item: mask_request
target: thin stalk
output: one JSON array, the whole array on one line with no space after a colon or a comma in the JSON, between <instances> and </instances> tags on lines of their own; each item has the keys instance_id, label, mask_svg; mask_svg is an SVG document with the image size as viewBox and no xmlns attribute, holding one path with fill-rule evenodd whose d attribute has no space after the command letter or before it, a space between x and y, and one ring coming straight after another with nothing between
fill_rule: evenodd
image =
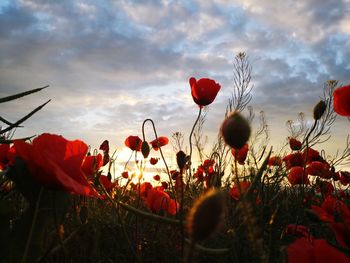
<instances>
[{"instance_id":1,"label":"thin stalk","mask_svg":"<svg viewBox=\"0 0 350 263\"><path fill-rule=\"evenodd\" d=\"M191 169L192 161L192 138L194 130L200 118L202 110L202 107L199 107L199 110L197 118L194 124L190 133L189 140L190 151L189 158L189 176L187 180L187 185L189 185L191 178L192 173Z\"/></svg>"},{"instance_id":2,"label":"thin stalk","mask_svg":"<svg viewBox=\"0 0 350 263\"><path fill-rule=\"evenodd\" d=\"M170 173L170 171L164 156L161 147L159 147L160 154L166 168L166 169L168 176L170 185L174 195L175 203L176 201L176 194L175 190ZM147 141L145 139L145 132L144 128L145 124L147 121L151 122L152 126L156 139L157 141L158 139L158 137L154 122L153 121L152 119L146 119L143 121L142 128L143 141ZM176 209L177 211L177 206Z\"/></svg>"},{"instance_id":3,"label":"thin stalk","mask_svg":"<svg viewBox=\"0 0 350 263\"><path fill-rule=\"evenodd\" d=\"M30 244L32 239L34 230L38 215L39 211L40 203L43 192L43 187L41 187L35 206L35 208L33 217L30 229L27 240L24 252L22 258L21 263L22 263L26 262L28 253L29 251Z\"/></svg>"}]
</instances>

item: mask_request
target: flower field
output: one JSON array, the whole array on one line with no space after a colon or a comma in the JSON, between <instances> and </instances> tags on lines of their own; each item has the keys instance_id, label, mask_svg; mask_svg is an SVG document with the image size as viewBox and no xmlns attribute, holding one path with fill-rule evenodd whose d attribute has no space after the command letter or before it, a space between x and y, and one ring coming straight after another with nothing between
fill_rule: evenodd
<instances>
[{"instance_id":1,"label":"flower field","mask_svg":"<svg viewBox=\"0 0 350 263\"><path fill-rule=\"evenodd\" d=\"M222 115L222 125L217 127L218 137L211 149L202 149L200 140L205 118L204 111L207 106L215 107L215 99L221 88L220 84L209 78L189 78L189 90L199 114L187 139L181 132L158 136L156 125L151 119L146 119L134 133L124 139L125 146L130 149L130 157L121 173L114 173L113 167L116 162L116 152L112 152L108 140L103 141L98 149L90 149L87 143L81 140L68 140L62 135L45 133L36 137L16 138L12 132L49 102L43 104L14 123L1 117L2 128L0 132L0 238L1 262L276 262L307 263L350 262L350 172L341 168L350 163L350 138L337 156L330 156L322 147L322 143L329 139L331 126L338 116L350 117L350 86L339 86L337 81L331 79L325 83L321 99L314 107L314 111L300 116L298 125L288 121L289 136L283 149L273 149L266 141L267 126L262 117L260 127L253 127L254 116L248 106L251 98L250 66L245 53L236 56L235 88L226 110ZM42 91L42 88L0 98L1 107L12 100ZM164 147L171 148L178 164L170 168L163 154ZM160 167L161 172L152 174L152 180L144 180L143 175L147 169L155 166ZM145 138L146 125L154 132L154 138ZM135 168L131 168L130 162L135 163Z\"/></svg>"}]
</instances>

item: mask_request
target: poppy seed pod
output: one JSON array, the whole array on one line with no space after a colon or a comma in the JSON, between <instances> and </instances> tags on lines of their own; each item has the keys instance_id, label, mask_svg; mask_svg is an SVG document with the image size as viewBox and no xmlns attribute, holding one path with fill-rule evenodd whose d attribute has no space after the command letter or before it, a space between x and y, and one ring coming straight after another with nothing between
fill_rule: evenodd
<instances>
[{"instance_id":1,"label":"poppy seed pod","mask_svg":"<svg viewBox=\"0 0 350 263\"><path fill-rule=\"evenodd\" d=\"M191 235L193 241L195 242L203 240L207 238L214 233L222 219L224 210L224 201L223 194L219 191L214 188L212 188L203 195L196 200L188 215L187 221L189 234Z\"/></svg>"},{"instance_id":2,"label":"poppy seed pod","mask_svg":"<svg viewBox=\"0 0 350 263\"><path fill-rule=\"evenodd\" d=\"M239 149L243 147L247 142L250 136L251 132L250 124L249 123L240 113L236 111L229 115L224 121L221 126L221 132L222 136L224 139L225 143L231 147L232 148Z\"/></svg>"},{"instance_id":3,"label":"poppy seed pod","mask_svg":"<svg viewBox=\"0 0 350 263\"><path fill-rule=\"evenodd\" d=\"M325 102L326 101L320 100L316 105L313 110L313 116L315 120L319 120L322 116L326 110L327 106Z\"/></svg>"},{"instance_id":4,"label":"poppy seed pod","mask_svg":"<svg viewBox=\"0 0 350 263\"><path fill-rule=\"evenodd\" d=\"M181 171L185 168L187 161L187 156L183 151L179 151L176 155L177 159L177 163L180 170Z\"/></svg>"},{"instance_id":5,"label":"poppy seed pod","mask_svg":"<svg viewBox=\"0 0 350 263\"><path fill-rule=\"evenodd\" d=\"M142 143L141 150L142 154L145 159L147 158L150 152L150 148L148 143L146 142L148 141L143 141Z\"/></svg>"}]
</instances>

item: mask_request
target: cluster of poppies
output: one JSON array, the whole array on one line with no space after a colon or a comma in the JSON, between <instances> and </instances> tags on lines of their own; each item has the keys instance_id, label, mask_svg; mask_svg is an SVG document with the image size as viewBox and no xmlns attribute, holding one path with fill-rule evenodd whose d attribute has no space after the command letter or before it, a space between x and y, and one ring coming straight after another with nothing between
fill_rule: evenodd
<instances>
[{"instance_id":1,"label":"cluster of poppies","mask_svg":"<svg viewBox=\"0 0 350 263\"><path fill-rule=\"evenodd\" d=\"M291 185L305 184L309 184L310 176L314 177L318 177L318 182L324 184L332 184L326 180L340 181L342 185L347 186L350 181L350 173L346 171L341 171L335 172L334 167L330 165L327 161L323 159L319 152L309 147L306 149L302 150L302 143L294 138L290 138L289 143L290 147L293 152L287 155L282 159L288 172L288 180ZM281 165L281 159L278 157L271 157L269 163L271 165ZM332 189L332 187L327 187L328 190Z\"/></svg>"},{"instance_id":2,"label":"cluster of poppies","mask_svg":"<svg viewBox=\"0 0 350 263\"><path fill-rule=\"evenodd\" d=\"M110 173L103 175L101 171L102 167L110 163L109 142L104 140L99 149L102 153L88 154L88 146L81 140L70 141L59 135L45 133L35 138L31 143L15 139L12 146L5 144L0 144L0 171L14 166L18 161L17 156L25 163L28 172L35 182L46 188L53 190L62 190L73 194L101 198L97 185L103 186L105 190L110 192L117 187L117 182L112 182ZM336 171L316 150L309 147L303 149L303 143L296 138L289 138L289 145L292 152L283 158L276 156L269 157L268 166L280 166L284 164L288 174L288 180L291 185L310 184L309 176L318 177L318 189L324 198L322 203L312 205L311 209L323 222L327 223L334 234L337 244L346 250L350 250L350 211L346 204L342 201L340 196L335 197L333 184L329 180L340 181L342 185L347 186L350 182L350 173L345 171ZM328 244L325 239L313 237L307 226L291 225L285 231L286 235L292 235L296 239L287 247L288 262L349 262L348 258L339 250ZM221 132L227 145L231 147L231 152L236 162L241 165L245 165L249 149L248 140L251 133L249 123L238 113L232 113L224 122L221 128ZM161 182L161 186L154 186L149 182L135 184L130 183L132 190L138 194L148 208L154 213L166 213L173 216L177 213L179 205L176 200L172 199L166 191L168 187L168 182ZM201 109L214 101L221 87L218 83L211 79L203 78L196 80L193 76L189 81L193 100ZM144 158L148 158L151 149L157 151L170 142L166 136L161 136L152 141L148 142L137 136L128 136L123 144L134 152L141 152ZM194 177L198 183L204 182L207 188L216 186L222 175L215 168L215 160L208 159L197 167ZM335 89L333 96L334 111L341 116L350 116L350 85ZM231 197L237 202L252 184L248 181L241 181L234 184L230 190ZM183 169L188 169L181 167L181 172L174 170L170 174L175 183L175 190L183 189L184 182L182 176ZM158 163L158 158L151 157L149 161L152 166ZM121 177L130 179L128 171L123 171ZM160 175L154 175L154 181L160 181ZM184 167L188 156L184 155L185 159Z\"/></svg>"},{"instance_id":3,"label":"cluster of poppies","mask_svg":"<svg viewBox=\"0 0 350 263\"><path fill-rule=\"evenodd\" d=\"M332 245L325 239L321 237L314 237L308 227L303 225L298 225L292 224L287 227L285 231L286 236L290 236L294 238L287 248L288 262L294 263L295 262L350 262L350 259L339 249L349 250L350 246L350 210L343 200L347 199L349 197L344 195L342 191L339 191L338 195L327 195L318 205L314 204L310 206L311 210L319 219L321 221L328 225L335 240ZM316 203L318 203L319 199L315 199Z\"/></svg>"},{"instance_id":4,"label":"cluster of poppies","mask_svg":"<svg viewBox=\"0 0 350 263\"><path fill-rule=\"evenodd\" d=\"M88 154L88 146L83 142L79 140L70 141L58 135L44 133L34 139L32 143L28 143L16 139L11 147L7 144L0 145L0 160L2 169L15 164L15 157L18 156L24 161L30 174L35 181L46 188L54 190L63 190L75 194L87 196L100 197L99 193L95 189L92 185L93 178L97 174L101 183L108 190L112 190L117 184L111 182L109 177L98 173L100 168L108 163L109 159L108 151L109 151L108 141L106 141L100 146L103 150L103 156L99 154L95 156Z\"/></svg>"},{"instance_id":5,"label":"cluster of poppies","mask_svg":"<svg viewBox=\"0 0 350 263\"><path fill-rule=\"evenodd\" d=\"M302 262L309 263L313 262L314 263L335 262L340 263L347 263L350 261L348 257L338 249L328 243L326 239L320 238L315 238L311 233L309 228L302 225L298 225L292 224L288 225L285 231L286 236L294 238L294 241L288 245L287 250L287 257L289 263L298 263Z\"/></svg>"},{"instance_id":6,"label":"cluster of poppies","mask_svg":"<svg viewBox=\"0 0 350 263\"><path fill-rule=\"evenodd\" d=\"M163 186L159 186L153 187L150 182L144 182L141 184L132 184L132 189L137 193L138 193L141 198L147 206L151 211L158 214L164 212L165 212L171 215L175 215L178 211L179 205L175 200L170 198L169 194L165 192L165 188Z\"/></svg>"}]
</instances>

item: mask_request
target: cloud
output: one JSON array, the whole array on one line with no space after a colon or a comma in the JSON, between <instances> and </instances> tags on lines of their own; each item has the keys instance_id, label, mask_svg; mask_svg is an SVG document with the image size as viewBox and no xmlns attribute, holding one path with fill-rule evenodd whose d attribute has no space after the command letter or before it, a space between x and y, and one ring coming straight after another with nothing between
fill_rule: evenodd
<instances>
[{"instance_id":1,"label":"cloud","mask_svg":"<svg viewBox=\"0 0 350 263\"><path fill-rule=\"evenodd\" d=\"M209 112L204 132L214 139L217 133L233 88L233 60L238 51L246 51L253 67L252 82L254 86L252 104L256 111L265 110L268 120L278 127L271 132L284 137L287 133L281 133L284 122L301 111L309 112L322 93L323 83L329 79L336 79L345 84L350 82L350 54L348 2L339 0L330 3L315 1L292 1L276 2L251 0L247 1L138 1L59 1L16 0L0 7L0 97L49 84L50 88L40 93L5 105L4 115L13 121L48 99L53 99L45 108L25 123L26 128L18 130L18 135L37 134L46 131L62 134L73 139L80 137L97 147L102 140L108 139L121 148L126 135L140 135L141 122L148 117L154 119L160 134L170 136L172 132L182 131L188 136L199 108L192 101L188 79L192 76L213 78L223 86ZM152 136L152 132L147 125L148 136Z\"/></svg>"}]
</instances>

